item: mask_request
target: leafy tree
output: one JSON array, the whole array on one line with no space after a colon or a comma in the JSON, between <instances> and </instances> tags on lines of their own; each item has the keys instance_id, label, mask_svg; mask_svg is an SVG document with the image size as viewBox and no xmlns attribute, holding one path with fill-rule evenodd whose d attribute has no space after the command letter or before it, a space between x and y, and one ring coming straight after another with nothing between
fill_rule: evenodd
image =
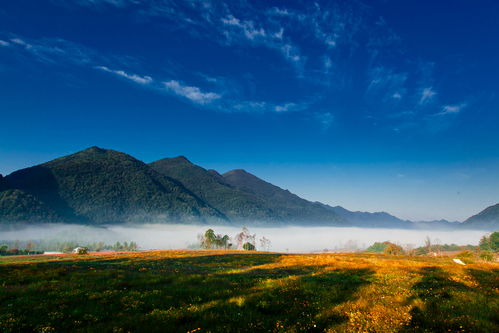
<instances>
[{"instance_id":1,"label":"leafy tree","mask_svg":"<svg viewBox=\"0 0 499 333\"><path fill-rule=\"evenodd\" d=\"M487 236L484 236L480 239L479 246L480 249L486 251L495 251L495 252L499 251L499 232L494 232Z\"/></svg>"},{"instance_id":2,"label":"leafy tree","mask_svg":"<svg viewBox=\"0 0 499 333\"><path fill-rule=\"evenodd\" d=\"M388 242L375 242L375 243L368 247L366 251L368 252L377 253L383 253L385 249L388 245Z\"/></svg>"},{"instance_id":3,"label":"leafy tree","mask_svg":"<svg viewBox=\"0 0 499 333\"><path fill-rule=\"evenodd\" d=\"M230 244L230 237L227 235L215 234L214 230L213 229L209 229L202 235L198 236L200 242L201 248L208 249L227 249L233 244Z\"/></svg>"},{"instance_id":4,"label":"leafy tree","mask_svg":"<svg viewBox=\"0 0 499 333\"><path fill-rule=\"evenodd\" d=\"M243 249L249 251L253 251L255 250L255 246L251 243L249 242L247 242L243 244Z\"/></svg>"},{"instance_id":5,"label":"leafy tree","mask_svg":"<svg viewBox=\"0 0 499 333\"><path fill-rule=\"evenodd\" d=\"M404 253L404 251L402 247L393 243L387 242L386 241L387 245L384 250L384 253L394 255L400 255Z\"/></svg>"},{"instance_id":6,"label":"leafy tree","mask_svg":"<svg viewBox=\"0 0 499 333\"><path fill-rule=\"evenodd\" d=\"M216 237L215 233L213 229L209 229L205 232L204 237L204 248L208 249L212 249L213 246L216 245Z\"/></svg>"}]
</instances>

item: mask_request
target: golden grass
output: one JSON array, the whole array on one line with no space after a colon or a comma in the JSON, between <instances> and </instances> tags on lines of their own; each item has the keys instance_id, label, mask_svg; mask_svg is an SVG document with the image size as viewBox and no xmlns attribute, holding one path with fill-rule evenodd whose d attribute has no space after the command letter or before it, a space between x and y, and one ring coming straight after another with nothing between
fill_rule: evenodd
<instances>
[{"instance_id":1,"label":"golden grass","mask_svg":"<svg viewBox=\"0 0 499 333\"><path fill-rule=\"evenodd\" d=\"M146 252L93 254L85 256L66 255L48 256L14 257L0 258L0 306L4 310L0 317L0 325L7 331L29 330L52 331L99 329L105 331L175 330L179 332L258 331L293 332L304 331L336 332L465 331L482 332L498 330L499 296L499 264L481 262L462 266L454 264L449 256L440 258L391 256L372 254L287 254L229 251L148 251ZM93 311L92 307L108 306L109 311ZM43 298L48 306L33 306ZM78 302L86 302L84 307Z\"/></svg>"}]
</instances>

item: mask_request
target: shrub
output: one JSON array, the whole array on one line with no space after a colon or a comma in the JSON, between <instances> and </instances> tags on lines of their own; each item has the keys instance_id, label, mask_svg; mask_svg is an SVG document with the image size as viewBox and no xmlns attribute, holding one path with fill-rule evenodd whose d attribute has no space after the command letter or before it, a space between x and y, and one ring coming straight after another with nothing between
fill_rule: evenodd
<instances>
[{"instance_id":1,"label":"shrub","mask_svg":"<svg viewBox=\"0 0 499 333\"><path fill-rule=\"evenodd\" d=\"M384 250L384 253L394 255L400 255L404 253L404 251L401 246L388 242L386 243L388 243Z\"/></svg>"},{"instance_id":2,"label":"shrub","mask_svg":"<svg viewBox=\"0 0 499 333\"><path fill-rule=\"evenodd\" d=\"M368 252L379 253L383 253L385 249L388 245L388 242L375 242L375 243L368 247L366 251Z\"/></svg>"},{"instance_id":3,"label":"shrub","mask_svg":"<svg viewBox=\"0 0 499 333\"><path fill-rule=\"evenodd\" d=\"M243 249L249 251L253 251L255 250L255 246L251 243L250 242L246 242L243 246Z\"/></svg>"},{"instance_id":4,"label":"shrub","mask_svg":"<svg viewBox=\"0 0 499 333\"><path fill-rule=\"evenodd\" d=\"M466 250L464 251L463 251L458 254L457 253L457 257L463 259L463 258L465 259L469 259L474 257L474 253L472 251Z\"/></svg>"},{"instance_id":5,"label":"shrub","mask_svg":"<svg viewBox=\"0 0 499 333\"><path fill-rule=\"evenodd\" d=\"M482 251L479 255L480 258L485 261L493 261L495 256L494 257L494 253L490 251Z\"/></svg>"}]
</instances>

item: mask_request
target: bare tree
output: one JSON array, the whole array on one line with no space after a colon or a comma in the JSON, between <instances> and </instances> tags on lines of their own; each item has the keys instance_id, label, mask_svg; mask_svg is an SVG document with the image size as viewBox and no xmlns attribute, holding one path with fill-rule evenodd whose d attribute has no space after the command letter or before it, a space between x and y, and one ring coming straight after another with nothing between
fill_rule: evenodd
<instances>
[{"instance_id":1,"label":"bare tree","mask_svg":"<svg viewBox=\"0 0 499 333\"><path fill-rule=\"evenodd\" d=\"M271 241L265 237L262 237L260 240L260 246L263 251L269 251L271 245Z\"/></svg>"},{"instance_id":2,"label":"bare tree","mask_svg":"<svg viewBox=\"0 0 499 333\"><path fill-rule=\"evenodd\" d=\"M237 234L236 236L237 246L238 250L239 250L243 249L243 245L247 243L250 243L256 250L256 246L255 242L256 234L251 235L247 227L243 227L242 232Z\"/></svg>"},{"instance_id":3,"label":"bare tree","mask_svg":"<svg viewBox=\"0 0 499 333\"><path fill-rule=\"evenodd\" d=\"M428 254L430 254L432 251L432 244L431 239L428 235L425 239L424 243Z\"/></svg>"}]
</instances>

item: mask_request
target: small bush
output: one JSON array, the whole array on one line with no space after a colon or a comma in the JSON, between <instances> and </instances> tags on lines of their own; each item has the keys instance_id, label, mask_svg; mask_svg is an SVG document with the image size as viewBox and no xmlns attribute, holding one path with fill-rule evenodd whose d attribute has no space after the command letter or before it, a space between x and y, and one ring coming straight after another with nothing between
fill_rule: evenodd
<instances>
[{"instance_id":1,"label":"small bush","mask_svg":"<svg viewBox=\"0 0 499 333\"><path fill-rule=\"evenodd\" d=\"M366 251L368 252L375 253L383 253L385 249L388 245L388 242L375 242L375 243L368 247Z\"/></svg>"},{"instance_id":2,"label":"small bush","mask_svg":"<svg viewBox=\"0 0 499 333\"><path fill-rule=\"evenodd\" d=\"M249 251L253 251L255 250L255 246L251 243L247 242L243 245L243 249Z\"/></svg>"},{"instance_id":3,"label":"small bush","mask_svg":"<svg viewBox=\"0 0 499 333\"><path fill-rule=\"evenodd\" d=\"M386 242L388 243L384 250L384 253L392 255L400 255L404 253L404 251L401 246L392 243Z\"/></svg>"},{"instance_id":4,"label":"small bush","mask_svg":"<svg viewBox=\"0 0 499 333\"><path fill-rule=\"evenodd\" d=\"M482 251L479 255L480 258L485 261L493 261L495 256L494 257L494 253L490 251Z\"/></svg>"},{"instance_id":5,"label":"small bush","mask_svg":"<svg viewBox=\"0 0 499 333\"><path fill-rule=\"evenodd\" d=\"M457 255L458 258L465 259L470 259L474 257L474 253L472 251L466 250L464 251L463 251L458 254Z\"/></svg>"}]
</instances>

